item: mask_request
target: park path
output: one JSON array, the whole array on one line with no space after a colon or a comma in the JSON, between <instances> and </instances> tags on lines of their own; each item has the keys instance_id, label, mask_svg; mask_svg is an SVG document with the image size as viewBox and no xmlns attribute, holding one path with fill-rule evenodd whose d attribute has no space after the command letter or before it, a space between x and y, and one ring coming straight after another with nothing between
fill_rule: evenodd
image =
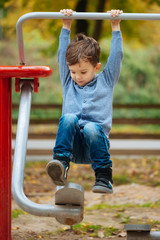
<instances>
[{"instance_id":1,"label":"park path","mask_svg":"<svg viewBox=\"0 0 160 240\"><path fill-rule=\"evenodd\" d=\"M124 223L121 218L117 217L123 215L124 219L130 218L131 221L151 222L155 221L160 222L160 209L154 208L137 208L127 207L127 204L143 204L151 202L154 203L160 201L160 194L159 187L151 187L142 185L134 184L130 184L128 185L123 185L114 187L114 194L110 195L99 194L95 194L90 191L85 191L85 207L88 208L93 207L92 210L85 210L84 214L84 218L82 223L87 224L87 223L96 225L109 226L113 226L119 230L119 236L115 236L115 240L119 239L121 240L126 239L126 234L124 231ZM17 218L13 219L12 224L12 232L13 240L17 240L24 239L30 239L24 237L28 234L35 233L41 236L45 232L54 232L58 229L65 229L70 228L60 224L53 218L43 217L39 217L33 216L29 214L24 214L26 215L21 215ZM47 193L43 193L37 196L32 194L31 200L40 203L45 203L54 204L54 191ZM125 206L123 209L123 207L108 209L107 210L103 209L97 210L93 206L96 204L106 204L116 206L116 205ZM84 239L75 235L70 233L70 240L75 239ZM47 238L49 239L68 239L67 236L68 233L66 231L66 238L64 232L63 238L59 236L59 238ZM18 208L16 204L13 199L12 204L12 209ZM91 239L90 237L85 239Z\"/></svg>"}]
</instances>

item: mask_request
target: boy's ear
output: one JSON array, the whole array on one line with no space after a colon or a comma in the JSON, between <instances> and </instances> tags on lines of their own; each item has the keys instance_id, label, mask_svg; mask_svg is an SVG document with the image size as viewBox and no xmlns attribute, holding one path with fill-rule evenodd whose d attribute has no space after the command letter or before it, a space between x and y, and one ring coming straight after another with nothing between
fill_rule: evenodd
<instances>
[{"instance_id":1,"label":"boy's ear","mask_svg":"<svg viewBox=\"0 0 160 240\"><path fill-rule=\"evenodd\" d=\"M99 71L101 67L101 63L99 63L101 62L97 63L96 68L96 72L98 72Z\"/></svg>"}]
</instances>

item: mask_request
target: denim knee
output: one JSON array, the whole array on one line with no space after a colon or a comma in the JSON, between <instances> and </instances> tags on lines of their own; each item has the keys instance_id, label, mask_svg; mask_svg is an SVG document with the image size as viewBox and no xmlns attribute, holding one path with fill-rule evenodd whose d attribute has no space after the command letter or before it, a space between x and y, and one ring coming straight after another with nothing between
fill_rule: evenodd
<instances>
[{"instance_id":1,"label":"denim knee","mask_svg":"<svg viewBox=\"0 0 160 240\"><path fill-rule=\"evenodd\" d=\"M97 141L97 137L101 135L100 133L101 131L101 127L100 125L96 123L90 122L91 123L87 123L84 127L83 132L87 139L89 138L89 139L93 141Z\"/></svg>"},{"instance_id":2,"label":"denim knee","mask_svg":"<svg viewBox=\"0 0 160 240\"><path fill-rule=\"evenodd\" d=\"M72 114L66 114L64 115L60 118L59 123L62 124L60 123L64 124L65 128L72 126L76 126L78 123L78 117L76 115Z\"/></svg>"},{"instance_id":3,"label":"denim knee","mask_svg":"<svg viewBox=\"0 0 160 240\"><path fill-rule=\"evenodd\" d=\"M104 168L110 166L112 166L112 162L110 159L110 155L108 149L109 146L108 143L109 142L104 132L102 127L99 124L90 122L86 124L83 130L84 135L86 140L86 144L88 145L91 159L92 161L92 166L93 170L94 170L98 168Z\"/></svg>"}]
</instances>

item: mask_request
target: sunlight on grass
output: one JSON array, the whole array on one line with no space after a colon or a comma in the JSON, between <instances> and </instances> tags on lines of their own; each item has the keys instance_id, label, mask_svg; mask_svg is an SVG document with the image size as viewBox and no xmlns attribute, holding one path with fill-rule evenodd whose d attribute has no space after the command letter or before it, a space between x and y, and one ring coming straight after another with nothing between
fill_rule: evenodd
<instances>
[{"instance_id":1,"label":"sunlight on grass","mask_svg":"<svg viewBox=\"0 0 160 240\"><path fill-rule=\"evenodd\" d=\"M43 160L44 161L32 161L26 162L25 167L28 168L33 168L31 167L38 168L42 168L40 167L45 168L46 167L47 161Z\"/></svg>"},{"instance_id":2,"label":"sunlight on grass","mask_svg":"<svg viewBox=\"0 0 160 240\"><path fill-rule=\"evenodd\" d=\"M132 180L129 176L125 175L115 175L113 178L114 184L117 185L127 184L132 182Z\"/></svg>"},{"instance_id":3,"label":"sunlight on grass","mask_svg":"<svg viewBox=\"0 0 160 240\"><path fill-rule=\"evenodd\" d=\"M22 210L20 209L15 209L13 210L12 211L12 218L18 218L19 215L24 215L26 213Z\"/></svg>"},{"instance_id":4,"label":"sunlight on grass","mask_svg":"<svg viewBox=\"0 0 160 240\"><path fill-rule=\"evenodd\" d=\"M128 203L124 204L117 204L113 205L107 204L101 203L103 204L96 204L91 207L86 207L85 209L89 211L96 210L103 210L114 209L118 211L123 211L127 208L160 208L160 201L156 201L158 202L150 202L142 204L132 204Z\"/></svg>"},{"instance_id":5,"label":"sunlight on grass","mask_svg":"<svg viewBox=\"0 0 160 240\"><path fill-rule=\"evenodd\" d=\"M72 229L75 233L80 235L83 236L87 234L89 234L90 237L98 237L103 236L107 237L111 236L117 231L119 230L117 229L112 226L104 227L100 225L96 225L89 223L80 223L75 225L74 226L73 224Z\"/></svg>"},{"instance_id":6,"label":"sunlight on grass","mask_svg":"<svg viewBox=\"0 0 160 240\"><path fill-rule=\"evenodd\" d=\"M160 132L160 125L154 125L150 124L142 125L130 125L124 124L126 125L119 124L117 125L113 124L111 131L111 133L140 133L138 134L146 133L159 134Z\"/></svg>"},{"instance_id":7,"label":"sunlight on grass","mask_svg":"<svg viewBox=\"0 0 160 240\"><path fill-rule=\"evenodd\" d=\"M120 218L121 222L125 224L128 224L130 221L130 217L126 217L122 214L121 213L117 213L116 216L118 218Z\"/></svg>"}]
</instances>

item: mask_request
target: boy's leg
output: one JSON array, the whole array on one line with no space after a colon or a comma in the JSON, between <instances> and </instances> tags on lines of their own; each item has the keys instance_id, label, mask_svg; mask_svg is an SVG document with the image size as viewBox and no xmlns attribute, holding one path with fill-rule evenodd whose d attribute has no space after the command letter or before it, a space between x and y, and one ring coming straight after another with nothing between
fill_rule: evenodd
<instances>
[{"instance_id":1,"label":"boy's leg","mask_svg":"<svg viewBox=\"0 0 160 240\"><path fill-rule=\"evenodd\" d=\"M73 156L72 152L73 150L73 145L74 137L76 133L76 128L78 124L78 119L75 115L71 114L67 114L63 116L62 116L59 121L59 125L54 150L54 157L53 155L54 160L50 161L47 165L47 171L53 182L57 185L65 185L67 180L67 173L70 165L69 163Z\"/></svg>"},{"instance_id":2,"label":"boy's leg","mask_svg":"<svg viewBox=\"0 0 160 240\"><path fill-rule=\"evenodd\" d=\"M96 181L94 186L92 190L93 192L102 193L111 193L113 192L112 183L113 183L112 178L112 163L108 149L109 149L109 142L103 131L102 127L99 124L90 122L92 123L90 123L86 124L83 130L84 138L85 136L86 146L88 147L90 155L92 162L92 167L95 172Z\"/></svg>"},{"instance_id":3,"label":"boy's leg","mask_svg":"<svg viewBox=\"0 0 160 240\"><path fill-rule=\"evenodd\" d=\"M106 167L105 169L101 168L100 170L100 168L95 170L95 174L96 180L95 184L92 189L93 192L98 193L113 193L113 189L112 184L113 183L112 176L112 168L110 167Z\"/></svg>"}]
</instances>

